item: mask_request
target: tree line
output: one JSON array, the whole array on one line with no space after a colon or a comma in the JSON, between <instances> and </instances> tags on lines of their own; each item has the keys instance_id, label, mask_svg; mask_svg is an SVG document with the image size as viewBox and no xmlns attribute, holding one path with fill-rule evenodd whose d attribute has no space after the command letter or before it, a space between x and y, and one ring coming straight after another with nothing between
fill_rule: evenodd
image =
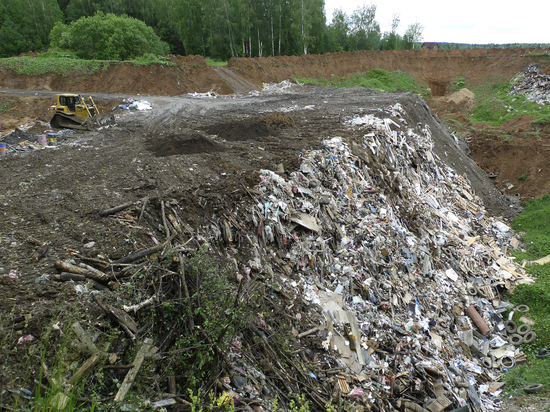
<instances>
[{"instance_id":1,"label":"tree line","mask_svg":"<svg viewBox=\"0 0 550 412\"><path fill-rule=\"evenodd\" d=\"M519 43L497 44L492 43L490 44L475 44L453 43L449 43L441 42L438 43L439 49L444 50L452 50L459 49L457 50L475 49L479 48L483 49L500 48L546 48L550 47L550 44L538 43Z\"/></svg>"},{"instance_id":2,"label":"tree line","mask_svg":"<svg viewBox=\"0 0 550 412\"><path fill-rule=\"evenodd\" d=\"M175 54L187 55L196 54L224 61L233 56L248 57L312 54L342 51L369 50L412 49L422 39L422 26L418 23L409 26L402 35L398 33L400 24L399 15L395 14L389 32L381 32L380 25L376 20L376 5L363 5L349 15L340 9L334 12L331 23L327 25L324 0L3 0L0 4L0 57L8 57L31 51L44 51L52 46L79 49L90 47L90 38L86 38L108 30L111 36L118 36L119 42L113 41L103 47L116 54L116 50L127 50L121 44L120 36L127 34L131 37L141 36L140 41L151 38L151 32L162 41L164 46L155 45L150 52L166 51ZM131 58L132 53L127 52L117 55L120 60ZM96 20L88 20L87 25L78 23L81 19L96 16ZM143 44L138 42L133 48L145 51ZM98 53L103 58L114 58L108 53ZM121 17L134 19L123 24ZM100 26L89 26L96 23Z\"/></svg>"}]
</instances>

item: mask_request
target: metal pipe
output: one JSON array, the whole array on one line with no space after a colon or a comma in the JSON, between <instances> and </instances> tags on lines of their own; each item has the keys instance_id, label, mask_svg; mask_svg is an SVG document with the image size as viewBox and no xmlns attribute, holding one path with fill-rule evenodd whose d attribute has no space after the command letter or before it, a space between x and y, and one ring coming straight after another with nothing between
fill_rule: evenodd
<instances>
[{"instance_id":1,"label":"metal pipe","mask_svg":"<svg viewBox=\"0 0 550 412\"><path fill-rule=\"evenodd\" d=\"M490 330L489 328L481 316L473 305L472 305L467 308L467 312L470 317L483 335L487 334Z\"/></svg>"}]
</instances>

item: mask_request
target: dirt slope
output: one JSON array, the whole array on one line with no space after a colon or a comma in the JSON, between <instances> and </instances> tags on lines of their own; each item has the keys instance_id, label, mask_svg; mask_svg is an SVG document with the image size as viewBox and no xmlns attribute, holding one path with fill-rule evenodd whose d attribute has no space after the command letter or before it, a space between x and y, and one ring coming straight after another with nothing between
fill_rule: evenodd
<instances>
[{"instance_id":1,"label":"dirt slope","mask_svg":"<svg viewBox=\"0 0 550 412\"><path fill-rule=\"evenodd\" d=\"M550 138L547 130L535 130L526 119L505 125L497 129L468 124L468 114L471 107L458 106L437 97L449 94L453 82L460 78L473 85L492 80L506 80L519 73L529 64L537 63L542 73L550 73L550 63L547 56L540 56L540 49L476 49L472 50L343 52L318 56L299 56L252 58L232 58L226 68L210 68L201 56L171 56L169 60L177 66L136 67L123 63L110 66L108 70L85 76L64 77L53 74L42 76L18 75L10 71L0 72L0 87L7 89L29 89L94 93L158 96L214 92L219 94L244 93L261 88L264 83L278 82L295 77L318 77L343 76L373 68L404 71L427 83L434 97L427 100L429 106L439 118L448 124L470 142L472 155L488 174L496 175L495 182L498 188L513 196L517 194L523 199L529 199L549 192L550 172L547 160ZM37 120L49 122L49 114L46 108L52 103L51 99L35 100L29 97L16 97L0 94L0 104L10 101L10 109L0 116L0 128L7 132L20 125ZM111 98L101 110L111 110L113 103ZM527 174L527 180L517 179Z\"/></svg>"},{"instance_id":2,"label":"dirt slope","mask_svg":"<svg viewBox=\"0 0 550 412\"><path fill-rule=\"evenodd\" d=\"M318 56L309 55L282 57L248 58L232 58L227 67L259 87L262 82L276 82L295 77L317 77L344 76L376 68L380 68L389 71L402 71L424 81L429 85L434 96L443 96L450 88L452 81L462 78L474 85L487 80L501 80L508 79L520 72L530 63L538 63L543 73L550 73L550 61L547 56L534 56L529 53L540 53L540 49L472 49L474 50L373 51L343 52Z\"/></svg>"}]
</instances>

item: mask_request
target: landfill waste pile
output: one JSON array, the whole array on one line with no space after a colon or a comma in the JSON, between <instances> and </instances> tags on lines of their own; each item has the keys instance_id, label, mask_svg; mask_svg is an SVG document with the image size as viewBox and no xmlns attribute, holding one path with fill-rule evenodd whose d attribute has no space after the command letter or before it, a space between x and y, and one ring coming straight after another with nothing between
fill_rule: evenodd
<instances>
[{"instance_id":1,"label":"landfill waste pile","mask_svg":"<svg viewBox=\"0 0 550 412\"><path fill-rule=\"evenodd\" d=\"M47 298L53 284L66 289L78 311L75 319L52 322L42 337L26 332L27 315L7 319L18 339L3 365L9 371L14 359L39 340L61 348L65 358L56 363L52 357L42 358L39 367L49 404L60 410L70 402L82 402L82 410L102 404L125 410L155 409L178 410L231 406L243 411L301 410L394 411L499 411L502 373L527 360L521 347L536 340L526 312L520 325L512 322L513 311L528 312L528 307L515 307L502 299L503 292L532 280L507 252L522 245L519 237L500 219L490 215L468 178L457 173L436 154L436 143L429 125L412 121L405 105L394 103L367 110L360 95L360 106L335 119L345 122L339 130L299 153L299 161L259 170L257 180L241 175L212 174L206 186L193 186L193 197L183 190L150 190L159 183L151 179L121 186L126 193L137 193L132 201L104 183L111 169L101 166L100 198L125 199L125 203L104 210L86 209L82 195L70 193L54 202L66 205L75 196L87 221L76 219L64 227L62 220L43 216L57 234L67 230L71 240L42 242L30 236L26 241L37 249L29 261L43 263L50 247L56 257L54 269L31 280ZM300 99L293 95L280 104L264 107L265 119L290 132L301 121L295 113L316 113L329 97ZM138 170L160 166L163 174L182 162L191 173L200 168L198 157L178 156L146 163L146 156L132 155L130 161ZM122 143L124 116L133 127L127 135L139 132L132 112L123 109L116 128L97 135L106 146L113 137L112 151ZM3 368L0 383L10 383L2 393L24 403L40 391L10 382ZM67 155L76 163L84 149L105 154L91 133ZM0 286L29 280L29 275L5 265L10 272L0 276ZM5 212L16 210L19 190L4 197ZM216 139L232 150L248 141ZM11 164L34 153L29 152L6 155ZM207 97L184 107L203 110ZM265 140L257 151L263 158L271 141ZM92 224L104 224L93 237L87 235ZM100 250L101 236L117 240ZM269 85L267 95L291 87ZM20 246L10 233L10 251ZM292 108L296 121L285 115L285 108ZM222 185L231 186L231 191L216 193ZM411 97L410 110L421 100ZM444 155L460 143L455 139ZM63 336L73 339L63 347ZM17 170L27 169L27 160Z\"/></svg>"},{"instance_id":2,"label":"landfill waste pile","mask_svg":"<svg viewBox=\"0 0 550 412\"><path fill-rule=\"evenodd\" d=\"M525 96L529 100L536 102L537 104L544 105L550 103L550 76L545 74L541 74L539 67L536 65L530 65L530 66L514 78L510 94L520 94Z\"/></svg>"},{"instance_id":3,"label":"landfill waste pile","mask_svg":"<svg viewBox=\"0 0 550 412\"><path fill-rule=\"evenodd\" d=\"M340 370L330 381L339 395L372 410L441 411L451 406L460 407L471 406L473 410L497 410L501 390L500 373L525 360L520 346L537 338L526 326L517 334L515 325L501 315L513 306L501 300L501 291L531 281L524 269L506 256L507 247L517 247L519 240L503 222L487 215L479 198L472 192L467 180L442 163L431 151L432 143L429 127L416 134L402 118L403 108L397 104L381 112L376 111L350 120L350 126L364 130L363 139L330 138L324 141L325 150L303 151L301 168L287 175L282 171L261 170L263 182L252 192L256 203L247 211L236 211L235 219L253 222L254 234L240 234L254 254L245 267L246 271L263 275L287 293L299 290L306 301L323 311L325 318L310 330L298 330L298 336L308 340L318 340ZM235 241L237 227L212 226L230 244ZM321 370L318 379L330 377Z\"/></svg>"}]
</instances>

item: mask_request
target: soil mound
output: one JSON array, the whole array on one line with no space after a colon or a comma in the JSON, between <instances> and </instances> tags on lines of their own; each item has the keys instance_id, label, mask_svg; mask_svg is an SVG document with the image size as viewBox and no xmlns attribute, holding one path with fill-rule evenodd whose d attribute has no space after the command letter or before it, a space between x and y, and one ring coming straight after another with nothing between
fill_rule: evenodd
<instances>
[{"instance_id":1,"label":"soil mound","mask_svg":"<svg viewBox=\"0 0 550 412\"><path fill-rule=\"evenodd\" d=\"M282 113L274 112L262 117L220 123L210 127L205 130L208 134L216 135L225 140L230 141L262 140L266 138L278 136L278 129L293 128L295 124L293 119Z\"/></svg>"},{"instance_id":2,"label":"soil mound","mask_svg":"<svg viewBox=\"0 0 550 412\"><path fill-rule=\"evenodd\" d=\"M224 151L224 146L215 142L208 138L197 133L190 135L174 135L157 138L151 138L147 143L148 150L158 157L165 157L175 155L209 153Z\"/></svg>"},{"instance_id":3,"label":"soil mound","mask_svg":"<svg viewBox=\"0 0 550 412\"><path fill-rule=\"evenodd\" d=\"M270 136L276 135L276 131L269 126L260 119L247 119L243 120L220 123L205 130L210 134L216 135L222 139L229 141L239 141L256 140Z\"/></svg>"},{"instance_id":4,"label":"soil mound","mask_svg":"<svg viewBox=\"0 0 550 412\"><path fill-rule=\"evenodd\" d=\"M271 114L264 116L262 120L263 122L273 129L285 128L290 127L294 127L295 125L294 120L282 113L271 113Z\"/></svg>"},{"instance_id":5,"label":"soil mound","mask_svg":"<svg viewBox=\"0 0 550 412\"><path fill-rule=\"evenodd\" d=\"M454 103L457 107L457 110L464 111L471 111L475 105L475 94L466 88L463 88L458 91L454 93L447 97L447 101Z\"/></svg>"}]
</instances>

